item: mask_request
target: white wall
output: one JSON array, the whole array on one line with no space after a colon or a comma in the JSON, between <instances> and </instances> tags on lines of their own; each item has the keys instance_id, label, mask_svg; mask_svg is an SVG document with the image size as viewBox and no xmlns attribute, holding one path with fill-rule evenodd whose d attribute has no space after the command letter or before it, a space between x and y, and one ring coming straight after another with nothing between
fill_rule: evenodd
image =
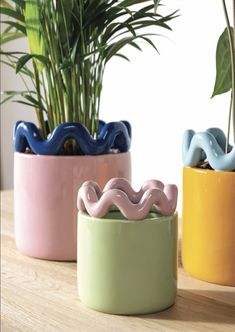
<instances>
[{"instance_id":1,"label":"white wall","mask_svg":"<svg viewBox=\"0 0 235 332\"><path fill-rule=\"evenodd\" d=\"M9 102L2 105L1 106L0 114L1 132L1 189L9 189L13 188L13 144L12 139L13 127L17 120L24 120L31 121L35 122L35 117L33 109L24 106L24 105L13 102ZM1 64L1 91L16 90L20 90L25 89L19 76L15 74L13 70L7 66ZM27 49L27 43L25 39L20 39L8 46L7 50L11 50L24 51Z\"/></svg>"},{"instance_id":2,"label":"white wall","mask_svg":"<svg viewBox=\"0 0 235 332\"><path fill-rule=\"evenodd\" d=\"M107 121L123 119L129 120L132 124L133 132L132 150L133 170L133 182L136 189L148 178L157 178L166 183L176 183L179 187L179 201L178 210L181 211L181 174L182 170L181 149L183 131L188 128L192 128L198 131L217 125L226 131L227 125L229 98L227 94L210 99L213 89L215 73L215 50L218 37L225 27L221 1L210 0L204 1L174 0L165 0L165 12L180 9L181 16L172 22L173 32L169 33L161 32L169 38L159 37L157 44L160 52L160 56L148 46L143 45L144 53L130 49L126 50L131 59L131 64L120 59L111 60L107 67L104 79L104 87L101 106L101 118ZM2 188L12 188L12 124L18 119L32 119L32 111L16 104L9 104L1 109L1 146ZM4 68L1 90L20 88L15 76ZM232 1L228 1L230 12L232 12Z\"/></svg>"},{"instance_id":3,"label":"white wall","mask_svg":"<svg viewBox=\"0 0 235 332\"><path fill-rule=\"evenodd\" d=\"M197 131L203 130L213 126L218 126L227 131L228 108L230 99L228 94L209 99L213 90L215 74L215 51L218 38L224 29L225 25L221 1L210 0L204 1L174 0L163 1L169 11L179 8L181 16L172 22L173 32L167 34L170 39L161 38L158 44L160 52L160 56L146 45L142 54L132 50L131 64L125 62L118 59L108 65L104 83L104 90L101 117L107 120L122 119L127 119L132 123L133 133L132 149L133 171L133 183L137 189L146 178L157 178L166 183L176 183L179 188L179 197L178 210L181 211L182 165L181 150L182 136L185 129L191 128ZM228 1L230 12L232 2Z\"/></svg>"}]
</instances>

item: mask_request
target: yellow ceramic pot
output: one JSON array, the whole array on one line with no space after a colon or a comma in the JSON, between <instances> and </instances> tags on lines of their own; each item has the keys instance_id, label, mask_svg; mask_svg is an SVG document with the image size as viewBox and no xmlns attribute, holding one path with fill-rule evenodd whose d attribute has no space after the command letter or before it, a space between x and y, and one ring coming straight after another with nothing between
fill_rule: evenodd
<instances>
[{"instance_id":1,"label":"yellow ceramic pot","mask_svg":"<svg viewBox=\"0 0 235 332\"><path fill-rule=\"evenodd\" d=\"M183 170L183 198L182 231L182 257L185 270L194 277L210 282L225 285L235 286L235 172L220 172L212 170L204 170L197 168L185 168Z\"/></svg>"}]
</instances>

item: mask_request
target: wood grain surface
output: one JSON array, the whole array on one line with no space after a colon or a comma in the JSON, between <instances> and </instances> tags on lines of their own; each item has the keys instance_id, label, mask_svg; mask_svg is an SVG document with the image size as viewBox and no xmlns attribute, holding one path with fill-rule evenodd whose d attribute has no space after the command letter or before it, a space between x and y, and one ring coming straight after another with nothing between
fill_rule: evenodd
<instances>
[{"instance_id":1,"label":"wood grain surface","mask_svg":"<svg viewBox=\"0 0 235 332\"><path fill-rule=\"evenodd\" d=\"M16 250L14 240L13 209L13 192L1 192L1 199L1 327L1 331L19 331L26 332L30 331L41 332L51 331L112 332L140 332L151 331L172 332L176 331L189 332L210 332L235 331L235 288L215 285L200 281L189 276L185 273L181 266L179 267L178 282L178 293L176 303L170 309L155 314L139 316L117 316L100 313L87 308L80 303L77 291L76 278L76 263L66 263L45 261L23 256Z\"/></svg>"}]
</instances>

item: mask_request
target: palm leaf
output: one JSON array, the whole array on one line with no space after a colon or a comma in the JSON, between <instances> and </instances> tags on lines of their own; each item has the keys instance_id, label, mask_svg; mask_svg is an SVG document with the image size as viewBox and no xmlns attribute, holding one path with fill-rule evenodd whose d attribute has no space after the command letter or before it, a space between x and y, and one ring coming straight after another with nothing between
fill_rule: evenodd
<instances>
[{"instance_id":1,"label":"palm leaf","mask_svg":"<svg viewBox=\"0 0 235 332\"><path fill-rule=\"evenodd\" d=\"M43 56L45 53L45 49L44 42L42 38L41 30L40 13L40 1L38 0L29 0L26 2L25 11L25 24L29 45L29 47L32 54L36 54L39 56ZM35 63L39 71L41 71L42 70L44 66L42 62L34 58L35 59Z\"/></svg>"},{"instance_id":2,"label":"palm leaf","mask_svg":"<svg viewBox=\"0 0 235 332\"><path fill-rule=\"evenodd\" d=\"M27 94L29 93L34 94L35 94L35 91L31 91L25 90L27 91L5 91L0 95L4 97L5 98L1 99L0 105L1 105L12 99L17 96L19 96L19 95L23 97Z\"/></svg>"},{"instance_id":3,"label":"palm leaf","mask_svg":"<svg viewBox=\"0 0 235 332\"><path fill-rule=\"evenodd\" d=\"M125 49L127 45L141 51L140 41L146 42L158 52L155 36L159 36L158 30L171 30L170 23L177 15L177 11L163 16L159 12L160 0L58 0L52 1L30 0L14 0L10 2L1 0L1 12L10 18L4 21L8 28L2 34L4 44L25 33L28 40L30 52L0 52L7 57L6 64L10 65L18 73L27 75L33 79L36 95L23 94L18 102L35 107L42 132L46 133L44 119L46 112L50 129L53 130L57 124L67 121L78 121L86 125L91 134L95 136L97 132L103 77L107 62L114 57L118 57L130 61L125 54ZM31 61L33 60L33 73L30 67Z\"/></svg>"},{"instance_id":4,"label":"palm leaf","mask_svg":"<svg viewBox=\"0 0 235 332\"><path fill-rule=\"evenodd\" d=\"M4 8L8 8L9 9L14 10L14 6L13 8L12 5L8 2L4 0L0 0L0 6Z\"/></svg>"},{"instance_id":5,"label":"palm leaf","mask_svg":"<svg viewBox=\"0 0 235 332\"><path fill-rule=\"evenodd\" d=\"M21 32L6 32L2 34L1 35L0 42L0 46L1 46L9 42L20 38L25 37L25 35Z\"/></svg>"},{"instance_id":6,"label":"palm leaf","mask_svg":"<svg viewBox=\"0 0 235 332\"><path fill-rule=\"evenodd\" d=\"M46 65L48 61L48 60L45 56L38 54L26 54L19 58L16 65L16 73L20 72L21 70L29 60L33 59L37 61L39 63L41 63L42 67Z\"/></svg>"},{"instance_id":7,"label":"palm leaf","mask_svg":"<svg viewBox=\"0 0 235 332\"><path fill-rule=\"evenodd\" d=\"M12 68L16 71L16 69L18 59L16 56L17 60L17 61L13 60L16 58L14 56L14 58L10 60L12 61L6 61L2 59L0 59L0 62ZM21 69L21 73L31 78L32 80L34 77L34 75L32 71L26 66L25 66Z\"/></svg>"},{"instance_id":8,"label":"palm leaf","mask_svg":"<svg viewBox=\"0 0 235 332\"><path fill-rule=\"evenodd\" d=\"M11 18L16 19L16 20L24 23L25 19L23 15L18 11L14 9L7 7L5 7L1 6L0 9L0 14L5 15Z\"/></svg>"},{"instance_id":9,"label":"palm leaf","mask_svg":"<svg viewBox=\"0 0 235 332\"><path fill-rule=\"evenodd\" d=\"M4 20L0 22L7 25L8 25L8 26L16 29L16 32L20 32L24 34L25 36L26 34L26 30L24 25L20 24L17 22L7 20Z\"/></svg>"}]
</instances>

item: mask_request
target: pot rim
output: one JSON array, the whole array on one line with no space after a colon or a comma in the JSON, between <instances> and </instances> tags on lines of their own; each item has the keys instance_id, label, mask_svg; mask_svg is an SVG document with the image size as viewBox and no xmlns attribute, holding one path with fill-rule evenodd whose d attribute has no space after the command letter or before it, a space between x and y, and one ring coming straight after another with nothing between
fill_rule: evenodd
<instances>
[{"instance_id":1,"label":"pot rim","mask_svg":"<svg viewBox=\"0 0 235 332\"><path fill-rule=\"evenodd\" d=\"M193 172L200 173L205 175L208 174L212 174L212 173L216 174L216 173L221 176L221 175L228 176L228 175L235 176L235 171L222 171L211 169L213 170L209 169L205 169L197 167L193 167L185 166L183 168L184 170L189 169L193 170L191 171Z\"/></svg>"},{"instance_id":2,"label":"pot rim","mask_svg":"<svg viewBox=\"0 0 235 332\"><path fill-rule=\"evenodd\" d=\"M78 211L78 215L80 215L87 221L105 224L105 223L110 224L114 223L129 224L148 224L153 222L162 223L171 222L176 220L178 216L177 210L173 215L168 216L164 216L160 215L155 211L153 210L148 213L154 213L156 217L146 218L142 220L129 220L124 218L121 213L118 209L111 209L113 210L109 211L107 215L118 212L122 218L118 219L111 219L107 217L102 218L98 218L90 216L87 212Z\"/></svg>"},{"instance_id":3,"label":"pot rim","mask_svg":"<svg viewBox=\"0 0 235 332\"><path fill-rule=\"evenodd\" d=\"M96 155L42 155L30 153L22 152L18 152L14 151L14 155L19 156L23 158L27 158L32 159L32 158L45 159L53 159L53 158L66 160L66 159L70 160L75 159L77 160L78 158L85 159L105 158L104 157L110 158L115 156L126 155L130 154L130 150L126 152L116 152L104 154Z\"/></svg>"}]
</instances>

